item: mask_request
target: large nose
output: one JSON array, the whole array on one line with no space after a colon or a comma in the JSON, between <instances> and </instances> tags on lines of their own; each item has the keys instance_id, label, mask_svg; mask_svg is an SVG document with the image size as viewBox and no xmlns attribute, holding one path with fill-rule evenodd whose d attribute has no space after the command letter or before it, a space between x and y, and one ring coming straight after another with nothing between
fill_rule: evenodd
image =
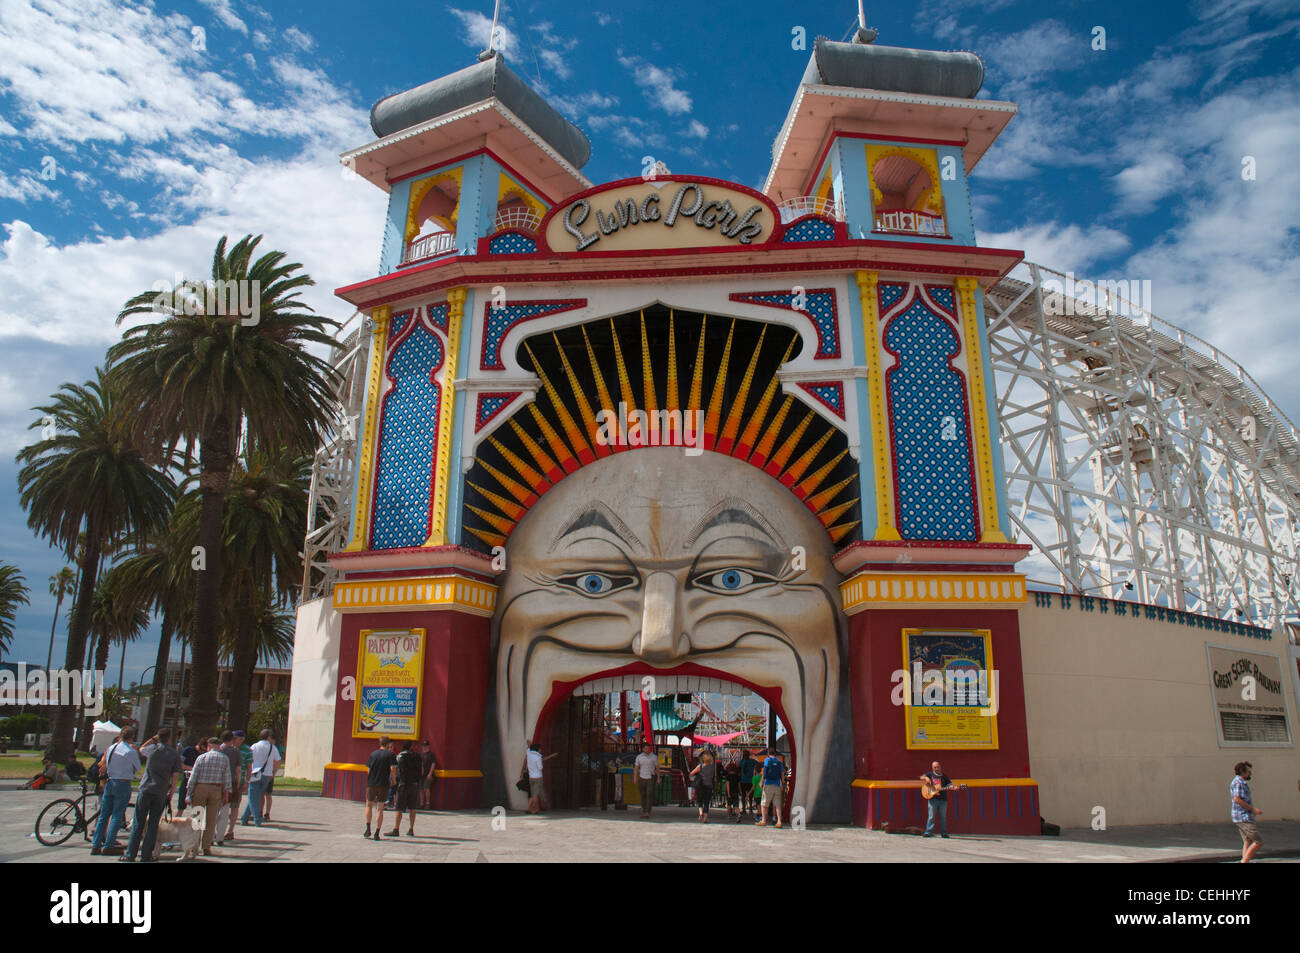
<instances>
[{"instance_id":1,"label":"large nose","mask_svg":"<svg viewBox=\"0 0 1300 953\"><path fill-rule=\"evenodd\" d=\"M649 574L646 580L641 632L634 648L639 657L651 662L665 662L674 660L688 654L690 648L688 639L682 629L682 620L679 604L679 589L677 580L670 572L656 571Z\"/></svg>"}]
</instances>

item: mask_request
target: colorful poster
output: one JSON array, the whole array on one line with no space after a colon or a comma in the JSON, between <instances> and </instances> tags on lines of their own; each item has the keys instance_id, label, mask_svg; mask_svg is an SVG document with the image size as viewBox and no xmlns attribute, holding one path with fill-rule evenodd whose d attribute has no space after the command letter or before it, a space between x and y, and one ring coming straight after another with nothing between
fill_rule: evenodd
<instances>
[{"instance_id":1,"label":"colorful poster","mask_svg":"<svg viewBox=\"0 0 1300 953\"><path fill-rule=\"evenodd\" d=\"M937 630L903 629L904 676L895 689L897 699L904 707L908 749L998 749L997 722L997 680L993 662L990 630Z\"/></svg>"},{"instance_id":2,"label":"colorful poster","mask_svg":"<svg viewBox=\"0 0 1300 953\"><path fill-rule=\"evenodd\" d=\"M1211 687L1220 747L1292 746L1292 737L1283 685L1283 664L1278 656L1247 652L1242 649L1206 643L1206 647Z\"/></svg>"},{"instance_id":3,"label":"colorful poster","mask_svg":"<svg viewBox=\"0 0 1300 953\"><path fill-rule=\"evenodd\" d=\"M354 721L354 737L377 737L383 735L396 739L416 739L419 735L419 711L422 682L425 629L393 629L371 630L365 629L361 631L357 670L358 674Z\"/></svg>"}]
</instances>

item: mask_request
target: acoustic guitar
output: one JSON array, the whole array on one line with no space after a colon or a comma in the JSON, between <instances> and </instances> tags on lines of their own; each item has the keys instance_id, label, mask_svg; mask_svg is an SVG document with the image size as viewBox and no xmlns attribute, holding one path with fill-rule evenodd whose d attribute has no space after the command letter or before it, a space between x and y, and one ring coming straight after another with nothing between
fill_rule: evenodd
<instances>
[{"instance_id":1,"label":"acoustic guitar","mask_svg":"<svg viewBox=\"0 0 1300 953\"><path fill-rule=\"evenodd\" d=\"M967 790L967 784L953 784L943 787L933 784L927 779L922 779L921 792L924 799L928 800L933 799L936 795L942 791L948 791Z\"/></svg>"}]
</instances>

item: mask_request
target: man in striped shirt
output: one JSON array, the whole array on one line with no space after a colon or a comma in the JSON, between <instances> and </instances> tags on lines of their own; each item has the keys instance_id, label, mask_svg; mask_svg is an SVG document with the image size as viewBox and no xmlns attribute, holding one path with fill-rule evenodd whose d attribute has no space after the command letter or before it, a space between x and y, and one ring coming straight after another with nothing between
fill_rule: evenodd
<instances>
[{"instance_id":1,"label":"man in striped shirt","mask_svg":"<svg viewBox=\"0 0 1300 953\"><path fill-rule=\"evenodd\" d=\"M1263 842L1254 819L1263 812L1254 807L1248 782L1252 776L1252 765L1248 762L1240 762L1233 767L1235 775L1230 785L1231 809L1231 819L1240 832L1243 842L1242 864L1251 862Z\"/></svg>"},{"instance_id":2,"label":"man in striped shirt","mask_svg":"<svg viewBox=\"0 0 1300 953\"><path fill-rule=\"evenodd\" d=\"M208 750L198 757L191 772L187 797L187 803L200 805L204 808L205 818L201 849L205 855L211 855L215 824L221 806L229 801L231 785L231 763L225 752L220 749L221 739L213 737L208 740Z\"/></svg>"}]
</instances>

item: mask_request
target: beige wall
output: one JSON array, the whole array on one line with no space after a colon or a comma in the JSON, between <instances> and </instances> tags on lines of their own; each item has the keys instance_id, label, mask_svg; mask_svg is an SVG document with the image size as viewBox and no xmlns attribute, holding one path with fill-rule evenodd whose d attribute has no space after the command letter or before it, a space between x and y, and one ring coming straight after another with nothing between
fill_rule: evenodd
<instances>
[{"instance_id":1,"label":"beige wall","mask_svg":"<svg viewBox=\"0 0 1300 953\"><path fill-rule=\"evenodd\" d=\"M1295 747L1219 747L1205 647L1207 642L1280 658L1292 737L1296 739L1296 681L1284 672L1293 665L1289 644L1280 633L1266 641L1169 622L1080 610L1077 597L1069 610L1061 608L1058 595L1050 608L1033 606L1033 597L1020 615L1031 770L1040 787L1042 817L1067 828L1091 825L1094 805L1105 807L1107 827L1150 823L1229 822L1229 787L1234 763L1245 760L1254 764L1253 801L1267 820L1300 818L1300 755Z\"/></svg>"},{"instance_id":2,"label":"beige wall","mask_svg":"<svg viewBox=\"0 0 1300 953\"><path fill-rule=\"evenodd\" d=\"M330 597L305 602L297 608L285 772L287 776L322 781L324 765L331 761L337 688L338 665L342 615L332 610Z\"/></svg>"}]
</instances>

